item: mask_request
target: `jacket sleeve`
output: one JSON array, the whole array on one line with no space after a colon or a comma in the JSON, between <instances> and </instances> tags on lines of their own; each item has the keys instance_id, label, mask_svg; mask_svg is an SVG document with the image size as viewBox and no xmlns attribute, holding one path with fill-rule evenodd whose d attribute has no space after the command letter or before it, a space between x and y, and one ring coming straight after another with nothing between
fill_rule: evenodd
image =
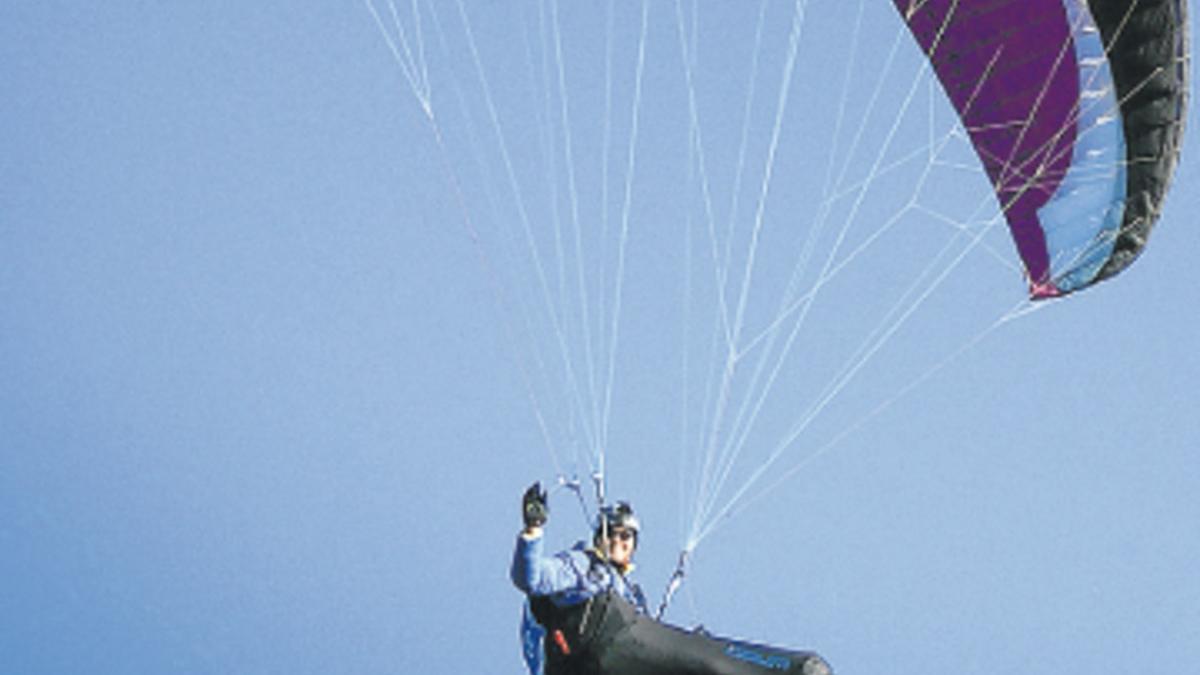
<instances>
[{"instance_id":1,"label":"jacket sleeve","mask_svg":"<svg viewBox=\"0 0 1200 675\"><path fill-rule=\"evenodd\" d=\"M543 553L543 540L541 536L531 538L521 534L517 540L510 572L511 579L516 587L527 594L538 596L548 595L578 587L580 582L579 574L568 556L558 556L546 557Z\"/></svg>"}]
</instances>

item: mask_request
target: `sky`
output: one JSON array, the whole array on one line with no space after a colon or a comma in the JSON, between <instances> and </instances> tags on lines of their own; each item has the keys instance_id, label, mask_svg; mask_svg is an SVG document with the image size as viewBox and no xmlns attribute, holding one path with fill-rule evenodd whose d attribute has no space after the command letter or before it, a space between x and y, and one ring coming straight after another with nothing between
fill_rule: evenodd
<instances>
[{"instance_id":1,"label":"sky","mask_svg":"<svg viewBox=\"0 0 1200 675\"><path fill-rule=\"evenodd\" d=\"M630 499L643 521L637 576L656 599L688 537L722 357L709 231L736 220L725 294L733 314L760 204L765 217L745 305L739 379L753 374L770 338L746 347L771 321L797 255L813 243L812 275L863 245L863 254L817 294L800 333L714 506L750 489L698 544L669 621L820 653L841 673L1096 672L1118 663L1155 673L1188 673L1200 659L1200 485L1197 292L1190 264L1200 253L1187 218L1200 204L1196 135L1187 133L1175 182L1145 255L1118 279L1004 322L1025 294L1011 246L961 138L891 8L870 8L859 41L847 40L857 4L812 1L787 80L792 3L772 3L759 42L755 12L730 4L650 3L643 44L640 5L622 5L607 33L604 12L561 11L558 46L536 4L466 1L469 35L453 2L400 4L396 16L427 65L410 81L387 7L377 3L384 29L365 3L4 3L0 16L0 442L0 671L28 673L519 673L519 595L507 578L521 494L531 482L589 476L601 446L609 496ZM553 489L548 538L564 548L588 532L570 490ZM683 67L678 27L695 21L691 73ZM921 298L896 322L897 288ZM850 187L825 211L820 188ZM746 72L757 54L761 78L750 96ZM847 72L846 43L869 46ZM739 143L747 100L754 101L745 145ZM836 225L806 240L823 213ZM420 104L427 80L433 119Z\"/></svg>"}]
</instances>

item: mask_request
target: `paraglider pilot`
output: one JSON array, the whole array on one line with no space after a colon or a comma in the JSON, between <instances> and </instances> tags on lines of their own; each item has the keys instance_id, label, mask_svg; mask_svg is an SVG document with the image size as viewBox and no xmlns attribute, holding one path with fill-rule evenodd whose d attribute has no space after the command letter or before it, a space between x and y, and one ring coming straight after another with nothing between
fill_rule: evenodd
<instances>
[{"instance_id":1,"label":"paraglider pilot","mask_svg":"<svg viewBox=\"0 0 1200 675\"><path fill-rule=\"evenodd\" d=\"M590 546L582 541L571 548L552 555L545 555L543 531L549 512L546 492L536 483L525 491L522 501L523 529L517 539L511 567L511 578L516 587L529 596L521 629L526 663L534 675L541 675L543 658L569 655L571 647L568 637L556 630L547 635L545 616L558 611L574 608L610 591L637 607L640 612L648 613L645 597L640 587L628 577L634 568L632 559L637 546L640 524L627 501L604 507L598 517Z\"/></svg>"},{"instance_id":2,"label":"paraglider pilot","mask_svg":"<svg viewBox=\"0 0 1200 675\"><path fill-rule=\"evenodd\" d=\"M590 546L583 542L570 549L547 557L543 552L543 528L547 519L546 494L536 482L524 494L522 507L525 526L516 543L511 570L512 582L527 595L522 626L524 657L532 675L764 675L765 671L782 675L831 675L829 666L818 654L715 636L703 631L687 631L649 617L643 592L629 577L641 527L627 502L601 508Z\"/></svg>"}]
</instances>

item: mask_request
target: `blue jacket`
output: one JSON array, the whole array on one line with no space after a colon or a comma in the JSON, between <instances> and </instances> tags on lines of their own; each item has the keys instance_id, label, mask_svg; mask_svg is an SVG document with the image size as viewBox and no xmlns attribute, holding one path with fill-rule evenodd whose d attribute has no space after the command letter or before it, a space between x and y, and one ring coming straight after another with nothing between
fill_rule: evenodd
<instances>
[{"instance_id":1,"label":"blue jacket","mask_svg":"<svg viewBox=\"0 0 1200 675\"><path fill-rule=\"evenodd\" d=\"M548 596L559 608L578 604L611 588L619 595L636 606L643 612L647 612L645 599L640 587L627 578L627 573L615 573L610 566L603 564L596 552L580 542L570 549L548 557L544 555L544 542L541 536L531 538L521 535L517 541L511 568L511 578L517 588L531 596Z\"/></svg>"},{"instance_id":2,"label":"blue jacket","mask_svg":"<svg viewBox=\"0 0 1200 675\"><path fill-rule=\"evenodd\" d=\"M531 538L521 534L517 541L510 571L511 578L515 586L529 596L547 596L558 607L574 606L611 588L646 614L647 610L645 598L639 586L626 578L626 573L614 573L611 567L602 563L595 551L587 548L585 542L579 542L572 548L549 557L544 556L544 544L541 536ZM536 621L527 602L523 610L521 629L523 655L531 675L543 675L545 629Z\"/></svg>"}]
</instances>

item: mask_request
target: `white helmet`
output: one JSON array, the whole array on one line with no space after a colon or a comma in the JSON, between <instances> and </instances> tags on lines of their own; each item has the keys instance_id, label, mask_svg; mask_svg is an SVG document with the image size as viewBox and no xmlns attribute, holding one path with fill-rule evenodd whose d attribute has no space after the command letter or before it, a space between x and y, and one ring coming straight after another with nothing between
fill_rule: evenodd
<instances>
[{"instance_id":1,"label":"white helmet","mask_svg":"<svg viewBox=\"0 0 1200 675\"><path fill-rule=\"evenodd\" d=\"M636 534L640 533L640 523L629 503L624 501L619 501L615 505L603 507L597 519L596 528L597 537L601 534L605 526L610 530L621 528L632 531Z\"/></svg>"}]
</instances>

